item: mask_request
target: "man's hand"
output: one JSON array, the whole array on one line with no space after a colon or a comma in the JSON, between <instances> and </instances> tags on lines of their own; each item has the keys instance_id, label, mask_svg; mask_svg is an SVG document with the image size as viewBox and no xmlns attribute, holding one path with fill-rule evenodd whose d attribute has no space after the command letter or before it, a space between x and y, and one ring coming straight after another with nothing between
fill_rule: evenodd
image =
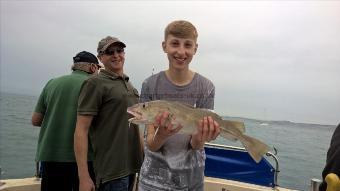
<instances>
[{"instance_id":1,"label":"man's hand","mask_svg":"<svg viewBox=\"0 0 340 191\"><path fill-rule=\"evenodd\" d=\"M218 123L212 119L212 117L208 116L210 117L203 117L203 119L199 121L196 133L192 134L192 137L190 143L192 148L195 149L201 149L204 147L204 143L207 142L209 142L216 139L216 138L220 133L220 128Z\"/></svg>"},{"instance_id":2,"label":"man's hand","mask_svg":"<svg viewBox=\"0 0 340 191\"><path fill-rule=\"evenodd\" d=\"M34 126L38 126L40 127L44 118L44 114L36 112L33 112L31 120L32 125Z\"/></svg>"},{"instance_id":3,"label":"man's hand","mask_svg":"<svg viewBox=\"0 0 340 191\"><path fill-rule=\"evenodd\" d=\"M95 191L95 187L93 182L91 178L89 177L85 177L87 178L80 178L79 181L79 191Z\"/></svg>"}]
</instances>

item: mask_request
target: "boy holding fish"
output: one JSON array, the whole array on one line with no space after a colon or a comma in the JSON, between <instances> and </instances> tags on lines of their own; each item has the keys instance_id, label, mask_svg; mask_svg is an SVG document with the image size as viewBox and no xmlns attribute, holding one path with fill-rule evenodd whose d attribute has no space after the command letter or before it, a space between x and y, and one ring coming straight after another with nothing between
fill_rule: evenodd
<instances>
[{"instance_id":1,"label":"boy holding fish","mask_svg":"<svg viewBox=\"0 0 340 191\"><path fill-rule=\"evenodd\" d=\"M196 131L192 134L186 134L178 133L183 127L179 124L174 126L172 122L176 117L165 111L158 114L153 125L147 125L145 131L145 157L140 174L139 190L192 190L199 191L204 189L204 168L205 162L204 143L213 140L219 135L220 131L219 124L210 117L206 116L199 120ZM145 102L155 100L163 100L176 101L199 108L213 109L214 103L215 87L211 81L199 74L189 69L189 65L197 50L197 31L194 25L187 21L179 20L170 23L165 30L165 38L162 44L163 51L166 53L169 61L169 67L166 71L162 71L146 79L143 83L141 93L141 102Z\"/></svg>"}]
</instances>

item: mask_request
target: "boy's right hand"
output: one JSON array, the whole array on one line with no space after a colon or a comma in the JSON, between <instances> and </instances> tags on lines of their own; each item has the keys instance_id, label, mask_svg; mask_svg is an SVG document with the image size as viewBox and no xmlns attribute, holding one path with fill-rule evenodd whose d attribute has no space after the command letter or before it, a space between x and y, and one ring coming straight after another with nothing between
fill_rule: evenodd
<instances>
[{"instance_id":1,"label":"boy's right hand","mask_svg":"<svg viewBox=\"0 0 340 191\"><path fill-rule=\"evenodd\" d=\"M163 112L161 112L156 116L154 124L155 132L155 137L159 136L159 137L164 139L169 137L178 132L182 127L183 126L179 125L176 127L174 127L172 122L175 118L172 116L171 116L169 112L165 111Z\"/></svg>"},{"instance_id":2,"label":"boy's right hand","mask_svg":"<svg viewBox=\"0 0 340 191\"><path fill-rule=\"evenodd\" d=\"M183 126L179 125L175 128L173 126L172 122L173 118L169 115L169 112L160 112L155 118L155 120L153 124L148 126L147 137L147 145L150 150L154 152L158 151L163 145L167 139L169 137L173 135L179 131L182 127Z\"/></svg>"}]
</instances>

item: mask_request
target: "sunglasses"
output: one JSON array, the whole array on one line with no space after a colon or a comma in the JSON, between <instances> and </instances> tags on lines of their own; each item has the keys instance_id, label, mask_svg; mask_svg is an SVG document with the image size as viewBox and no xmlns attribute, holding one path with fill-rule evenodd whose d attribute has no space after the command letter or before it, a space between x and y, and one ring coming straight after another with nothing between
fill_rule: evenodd
<instances>
[{"instance_id":1,"label":"sunglasses","mask_svg":"<svg viewBox=\"0 0 340 191\"><path fill-rule=\"evenodd\" d=\"M106 55L114 55L114 53L120 54L124 52L124 49L122 48L118 48L114 49L107 50L103 53Z\"/></svg>"}]
</instances>

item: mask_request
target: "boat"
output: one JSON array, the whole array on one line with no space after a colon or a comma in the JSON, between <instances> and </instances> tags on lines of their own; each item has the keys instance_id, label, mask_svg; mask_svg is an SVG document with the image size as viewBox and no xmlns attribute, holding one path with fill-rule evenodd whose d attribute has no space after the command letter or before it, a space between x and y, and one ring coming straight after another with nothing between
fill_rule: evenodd
<instances>
[{"instance_id":1,"label":"boat","mask_svg":"<svg viewBox=\"0 0 340 191\"><path fill-rule=\"evenodd\" d=\"M206 157L205 178L205 190L212 191L271 191L275 190L280 191L293 191L293 189L284 188L280 187L278 183L279 163L277 156L276 155L278 150L274 149L275 153L267 152L265 157L258 163L253 160L245 149L245 148L208 143L205 146ZM267 160L269 159L273 160L274 166Z\"/></svg>"},{"instance_id":2,"label":"boat","mask_svg":"<svg viewBox=\"0 0 340 191\"><path fill-rule=\"evenodd\" d=\"M265 157L258 163L253 160L244 148L208 143L205 146L206 158L205 181L204 190L209 191L289 191L297 191L292 189L280 187L278 182L279 162L276 149L274 149L275 153L267 152ZM0 187L0 191L40 191L40 179L38 176L39 172L37 170L36 177L2 180L2 184ZM311 191L317 191L320 180L312 179L311 184ZM270 159L273 162L269 162Z\"/></svg>"}]
</instances>

